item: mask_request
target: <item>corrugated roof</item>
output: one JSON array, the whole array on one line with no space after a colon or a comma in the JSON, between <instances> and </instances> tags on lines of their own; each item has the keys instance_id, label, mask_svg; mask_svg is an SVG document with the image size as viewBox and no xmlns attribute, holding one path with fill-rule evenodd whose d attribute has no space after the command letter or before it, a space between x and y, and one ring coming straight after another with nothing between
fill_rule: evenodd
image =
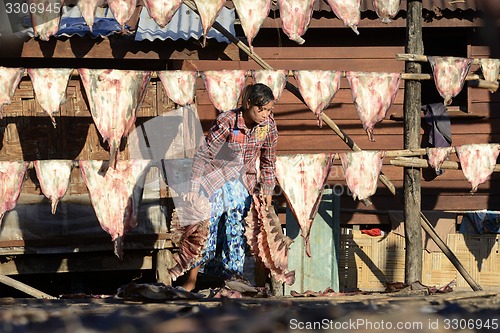
<instances>
[{"instance_id":1,"label":"corrugated roof","mask_svg":"<svg viewBox=\"0 0 500 333\"><path fill-rule=\"evenodd\" d=\"M143 7L141 13L134 39L138 41L146 39L151 40L158 39L162 40L169 39L175 40L180 39L186 40L192 37L198 39L203 35L202 24L199 16L193 12L184 4L182 5L172 18L165 28L159 27L150 17L145 7ZM232 34L235 35L234 23L235 17L235 9L223 8L216 20L219 23ZM206 38L214 38L219 42L231 43L222 33L214 29L210 29Z\"/></svg>"},{"instance_id":2,"label":"corrugated roof","mask_svg":"<svg viewBox=\"0 0 500 333\"><path fill-rule=\"evenodd\" d=\"M74 35L82 36L89 35L95 38L100 37L109 36L121 32L122 28L116 20L111 12L107 7L97 8L92 33L85 22L77 6L71 7L63 5L62 10L61 20L59 25L59 29L55 36L59 38L61 36L70 37ZM23 27L19 31L15 31L19 36L26 35L32 37L34 36L34 30L32 26L31 18L29 14L26 14L20 17L23 23Z\"/></svg>"},{"instance_id":3,"label":"corrugated roof","mask_svg":"<svg viewBox=\"0 0 500 333\"><path fill-rule=\"evenodd\" d=\"M169 24L168 28L161 29L149 18L143 7L141 11L137 11L136 15L142 14L139 22L139 26L132 26L130 30L136 30L137 33L136 40L148 39L152 40L157 38L162 39L170 38L175 40L179 38L184 39L201 36L201 25L197 15L187 15L188 9L178 11L176 15L185 14L182 20L175 20ZM105 8L99 8L97 13L95 31L91 32L81 17L77 8L68 6L75 4L77 0L66 0L63 9L64 10L61 22L61 28L57 36L62 35L66 36L91 34L93 37L109 35L121 31L111 13ZM423 9L436 13L448 10L452 11L460 10L464 11L469 10L475 11L480 10L480 1L474 0L422 0ZM233 1L227 0L225 7L230 10L222 13L217 20L231 31L234 30L234 21L235 15ZM315 0L314 10L319 12L322 11L331 12L332 10L326 0ZM373 0L361 0L361 12L374 11ZM229 42L224 36L212 29L208 37L215 38L219 41ZM26 24L28 28L22 31L33 37L33 30L30 24ZM400 11L406 11L407 4L407 0L401 0ZM273 9L278 10L277 0L273 0ZM142 6L142 0L138 0L138 6ZM29 16L27 16L25 21L30 21Z\"/></svg>"}]
</instances>

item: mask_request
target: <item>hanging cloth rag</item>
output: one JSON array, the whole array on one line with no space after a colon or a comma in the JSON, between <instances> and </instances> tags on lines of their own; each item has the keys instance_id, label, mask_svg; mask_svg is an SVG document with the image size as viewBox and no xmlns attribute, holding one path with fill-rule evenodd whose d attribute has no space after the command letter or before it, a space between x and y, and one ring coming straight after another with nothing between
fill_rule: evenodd
<instances>
[{"instance_id":1,"label":"hanging cloth rag","mask_svg":"<svg viewBox=\"0 0 500 333\"><path fill-rule=\"evenodd\" d=\"M421 106L421 110L424 111L424 119L428 127L427 136L424 140L428 141L427 147L450 147L452 141L451 124L449 115L446 106L442 103L434 103ZM433 170L429 171L432 175L424 174L424 179L431 180L445 172L442 169L438 171Z\"/></svg>"},{"instance_id":2,"label":"hanging cloth rag","mask_svg":"<svg viewBox=\"0 0 500 333\"><path fill-rule=\"evenodd\" d=\"M446 108L443 103L434 103L421 106L422 111L424 111L424 118L426 122L429 127L429 134L428 141L431 147L450 147L452 141L451 124L449 115Z\"/></svg>"}]
</instances>

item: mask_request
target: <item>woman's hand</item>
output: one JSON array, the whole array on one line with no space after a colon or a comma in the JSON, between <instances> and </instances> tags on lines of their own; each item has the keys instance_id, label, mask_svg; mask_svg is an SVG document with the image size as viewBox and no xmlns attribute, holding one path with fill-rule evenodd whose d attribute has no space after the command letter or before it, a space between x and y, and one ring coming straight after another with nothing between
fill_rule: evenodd
<instances>
[{"instance_id":1,"label":"woman's hand","mask_svg":"<svg viewBox=\"0 0 500 333\"><path fill-rule=\"evenodd\" d=\"M199 193L195 192L188 192L183 199L186 201L188 201L192 204L194 204L200 196Z\"/></svg>"}]
</instances>

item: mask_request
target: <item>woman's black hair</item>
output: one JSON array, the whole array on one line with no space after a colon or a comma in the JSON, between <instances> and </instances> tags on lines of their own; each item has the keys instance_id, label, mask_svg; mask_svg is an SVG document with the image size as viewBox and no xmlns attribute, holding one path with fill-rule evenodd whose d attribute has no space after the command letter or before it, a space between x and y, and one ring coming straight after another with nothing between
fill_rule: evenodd
<instances>
[{"instance_id":1,"label":"woman's black hair","mask_svg":"<svg viewBox=\"0 0 500 333\"><path fill-rule=\"evenodd\" d=\"M266 85L261 83L257 83L255 84L251 84L246 86L242 94L242 107L244 111L250 106L255 106L262 107L270 102L275 100L272 90Z\"/></svg>"}]
</instances>

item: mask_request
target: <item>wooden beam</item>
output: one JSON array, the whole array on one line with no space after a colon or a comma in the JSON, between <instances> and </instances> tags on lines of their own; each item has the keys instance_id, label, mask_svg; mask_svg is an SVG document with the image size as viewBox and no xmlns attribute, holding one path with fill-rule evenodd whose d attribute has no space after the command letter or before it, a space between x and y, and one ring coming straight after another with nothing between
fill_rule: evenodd
<instances>
[{"instance_id":1,"label":"wooden beam","mask_svg":"<svg viewBox=\"0 0 500 333\"><path fill-rule=\"evenodd\" d=\"M422 266L423 262L422 245L422 232L420 220L421 206L421 185L420 187L421 173L419 168L404 168L404 183L403 187L404 195L405 243L405 282L408 284L418 281L422 281ZM420 147L421 109L421 83L417 80L406 80L404 92L404 149L415 149ZM422 2L417 0L408 0L407 7L406 52L417 54L423 54L422 25ZM421 74L421 65L417 62L407 61L405 65L405 72L417 75Z\"/></svg>"},{"instance_id":2,"label":"wooden beam","mask_svg":"<svg viewBox=\"0 0 500 333\"><path fill-rule=\"evenodd\" d=\"M499 85L498 81L488 81L480 79L476 79L478 80L472 80L467 83L469 87L486 89L491 90L489 91L493 93L497 91L499 87Z\"/></svg>"},{"instance_id":3,"label":"wooden beam","mask_svg":"<svg viewBox=\"0 0 500 333\"><path fill-rule=\"evenodd\" d=\"M404 61L419 62L428 62L428 56L423 54L407 53L403 54L396 54L396 60ZM491 58L473 58L473 60L472 64L474 65L478 65L480 64L482 59L487 59L489 60Z\"/></svg>"},{"instance_id":4,"label":"wooden beam","mask_svg":"<svg viewBox=\"0 0 500 333\"><path fill-rule=\"evenodd\" d=\"M419 73L418 74L412 73L402 73L401 75L401 79L406 80L430 80L434 78L431 74ZM471 74L465 77L465 81L471 81L480 80L483 78L482 77L476 74ZM496 82L494 81L486 81L489 82ZM499 78L500 80L500 75Z\"/></svg>"},{"instance_id":5,"label":"wooden beam","mask_svg":"<svg viewBox=\"0 0 500 333\"><path fill-rule=\"evenodd\" d=\"M0 253L2 248L23 247L28 247L32 249L32 253L36 253L36 248L64 247L69 248L75 248L75 251L81 252L112 249L113 245L110 239L109 235L105 235L104 231L102 236L85 237L81 236L68 236L61 238L50 238L50 244L47 244L47 239L33 239L1 240L0 243ZM126 249L138 248L140 243L147 244L147 248L173 248L174 246L171 240L171 233L159 233L157 234L130 234L126 235L126 241L124 247ZM24 253L31 252L27 248Z\"/></svg>"},{"instance_id":6,"label":"wooden beam","mask_svg":"<svg viewBox=\"0 0 500 333\"><path fill-rule=\"evenodd\" d=\"M30 286L11 278L6 275L0 274L0 282L13 288L21 291L29 295L39 299L57 299L56 297L49 295Z\"/></svg>"},{"instance_id":7,"label":"wooden beam","mask_svg":"<svg viewBox=\"0 0 500 333\"><path fill-rule=\"evenodd\" d=\"M170 274L168 270L169 269L175 266L176 262L173 258L172 252L168 249L157 250L159 251L156 254L155 267L155 271L156 279L158 283L163 283L166 285L172 285L172 279Z\"/></svg>"},{"instance_id":8,"label":"wooden beam","mask_svg":"<svg viewBox=\"0 0 500 333\"><path fill-rule=\"evenodd\" d=\"M417 156L426 155L428 151L424 148L417 148L415 149L411 149L395 150L385 151L385 157L401 157L406 156L404 157L413 156Z\"/></svg>"},{"instance_id":9,"label":"wooden beam","mask_svg":"<svg viewBox=\"0 0 500 333\"><path fill-rule=\"evenodd\" d=\"M132 252L127 252L123 259L118 258L112 251L87 253L56 254L56 253L47 255L43 254L22 255L6 262L0 263L0 274L12 275L17 274L63 273L74 272L99 271L134 270L149 270L153 269L153 260L152 255L149 250L139 251L135 250Z\"/></svg>"},{"instance_id":10,"label":"wooden beam","mask_svg":"<svg viewBox=\"0 0 500 333\"><path fill-rule=\"evenodd\" d=\"M204 48L196 42L180 40L174 41L167 40L163 41L158 40L152 41L136 41L130 38L125 38L122 36L112 36L104 38L92 38L87 36L85 37L63 39L52 39L46 43L33 38L23 43L21 52L15 58L34 58L55 59L59 58L70 59L79 59L83 61L94 59L154 60L189 60L210 59L239 60L239 48L232 44L218 43L207 43L206 47ZM4 56L13 56L10 52ZM165 66L161 63L155 65ZM0 58L4 57L2 52ZM151 62L147 65L151 67Z\"/></svg>"}]
</instances>

